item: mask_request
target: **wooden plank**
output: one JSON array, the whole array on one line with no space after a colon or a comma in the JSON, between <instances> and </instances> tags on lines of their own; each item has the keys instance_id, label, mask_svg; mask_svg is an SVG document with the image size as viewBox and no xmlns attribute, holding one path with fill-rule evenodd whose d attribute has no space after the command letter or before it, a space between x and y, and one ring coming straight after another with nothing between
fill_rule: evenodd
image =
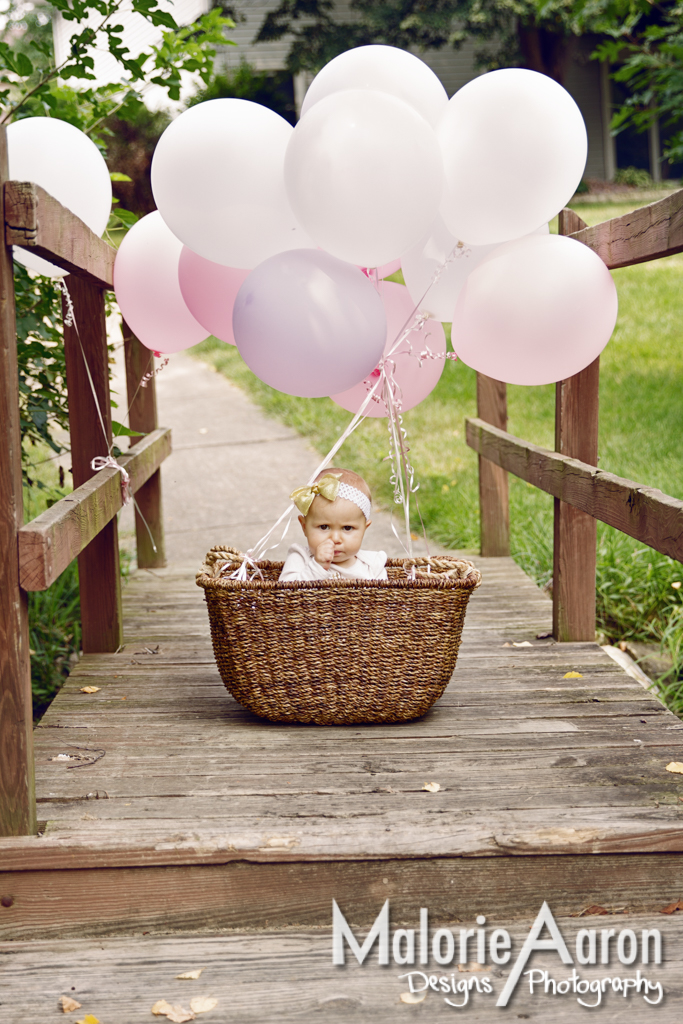
<instances>
[{"instance_id":1,"label":"wooden plank","mask_svg":"<svg viewBox=\"0 0 683 1024\"><path fill-rule=\"evenodd\" d=\"M116 514L122 506L121 476L114 468L105 468L21 529L18 535L21 586L28 591L46 590ZM130 490L139 495L147 482L156 474L161 462L171 454L171 435L169 429L159 429L146 436L117 461L130 474Z\"/></svg>"},{"instance_id":2,"label":"wooden plank","mask_svg":"<svg viewBox=\"0 0 683 1024\"><path fill-rule=\"evenodd\" d=\"M426 964L421 963L418 937L414 966L396 964L389 948L389 966L379 964L376 943L361 966L348 948L344 966L332 964L332 903L323 929L284 931L270 927L215 936L190 932L169 936L150 934L100 939L48 939L2 944L0 955L5 966L0 983L0 997L8 1021L36 1024L55 1019L61 995L72 995L83 1006L71 1019L93 1012L101 1021L139 1022L153 1019L149 1010L159 997L186 1008L195 995L211 995L219 1004L205 1019L238 1024L338 1024L393 1024L404 1019L442 1023L454 1020L453 1005L465 1003L465 996L436 988L418 994L419 1005L406 1006L399 998L410 989L405 973L412 969L469 988L463 1015L473 1024L522 1019L557 1024L580 1024L588 1018L570 984L565 997L540 984L531 993L528 978L523 975L506 1010L495 1006L540 906L521 919L501 916L494 892L481 892L476 914L460 914L457 897L447 879L445 891L428 902L430 932ZM570 916L554 915L571 955L575 956L577 933L585 928L610 931L609 964L576 965L577 980L594 984L607 978L640 978L662 985L664 999L654 1007L643 1001L648 988L624 994L607 983L596 1016L620 1024L679 1024L683 1016L682 962L683 928L680 914L665 915L655 912L624 917L619 900L611 907L616 913L585 915L590 903L577 900ZM641 955L641 931L657 929L662 935L663 961L660 965L637 963L625 967L617 959L617 935L626 928L635 930ZM458 969L460 928L476 930L478 912L487 916L485 950L487 965L481 973ZM563 966L555 949L535 951L528 967L547 972L554 983L572 978L573 966ZM494 928L505 928L511 939L511 962L504 968L491 963L489 941ZM437 927L446 927L454 933L454 962L437 964L430 942ZM391 899L390 936L399 928L413 929L419 936L420 917L399 915L395 901ZM361 943L371 922L368 916L382 907L381 883L369 901L357 937ZM178 980L178 975L201 970L199 981ZM414 989L422 988L426 978L414 975ZM350 905L341 908L356 929ZM468 953L475 957L475 938L470 938ZM475 979L487 978L491 995ZM651 989L648 998L656 1002L659 990ZM597 1003L597 993L582 1000Z\"/></svg>"},{"instance_id":3,"label":"wooden plank","mask_svg":"<svg viewBox=\"0 0 683 1024\"><path fill-rule=\"evenodd\" d=\"M482 557L508 556L510 552L508 475L504 470L479 455L480 548ZM503 430L507 430L507 385L477 372L477 408L479 418Z\"/></svg>"},{"instance_id":4,"label":"wooden plank","mask_svg":"<svg viewBox=\"0 0 683 1024\"><path fill-rule=\"evenodd\" d=\"M6 181L5 186L5 244L20 246L101 288L113 289L113 270L116 250L96 235L75 215L42 188L31 182Z\"/></svg>"},{"instance_id":5,"label":"wooden plank","mask_svg":"<svg viewBox=\"0 0 683 1024\"><path fill-rule=\"evenodd\" d=\"M558 233L561 235L568 235L579 231L587 227L586 222L573 210L569 208L563 208L560 212L558 218Z\"/></svg>"},{"instance_id":6,"label":"wooden plank","mask_svg":"<svg viewBox=\"0 0 683 1024\"><path fill-rule=\"evenodd\" d=\"M107 456L112 437L109 383L109 364L103 291L88 280L73 276L68 285L76 320L68 326L66 297L63 302L65 315L64 340L67 378L73 483L76 489L95 475L90 463L96 456ZM78 557L81 604L82 644L84 652L115 651L123 640L117 523L115 517L107 523Z\"/></svg>"},{"instance_id":7,"label":"wooden plank","mask_svg":"<svg viewBox=\"0 0 683 1024\"><path fill-rule=\"evenodd\" d=\"M124 321L122 327L124 345L130 428L148 433L158 428L155 376L142 387L141 382L144 376L154 369L154 354L141 344ZM163 524L162 503L161 473L158 469L136 494L137 507L135 512L137 563L139 568L160 568L166 565Z\"/></svg>"},{"instance_id":8,"label":"wooden plank","mask_svg":"<svg viewBox=\"0 0 683 1024\"><path fill-rule=\"evenodd\" d=\"M17 533L23 522L20 421L13 271L11 251L5 244L0 249L0 422L2 429L0 448L0 835L7 836L33 833L36 829L32 727L32 715L27 596L20 588L18 560L16 556ZM0 184L8 177L6 129L3 125L0 129Z\"/></svg>"},{"instance_id":9,"label":"wooden plank","mask_svg":"<svg viewBox=\"0 0 683 1024\"><path fill-rule=\"evenodd\" d=\"M540 489L606 523L678 561L683 561L683 502L666 495L657 489L641 485L566 456L547 450L490 426L480 419L467 419L467 444L477 452Z\"/></svg>"},{"instance_id":10,"label":"wooden plank","mask_svg":"<svg viewBox=\"0 0 683 1024\"><path fill-rule=\"evenodd\" d=\"M632 212L594 226L572 231L571 236L594 250L603 260L610 269L628 266L672 255L683 251L683 189L672 195Z\"/></svg>"}]
</instances>

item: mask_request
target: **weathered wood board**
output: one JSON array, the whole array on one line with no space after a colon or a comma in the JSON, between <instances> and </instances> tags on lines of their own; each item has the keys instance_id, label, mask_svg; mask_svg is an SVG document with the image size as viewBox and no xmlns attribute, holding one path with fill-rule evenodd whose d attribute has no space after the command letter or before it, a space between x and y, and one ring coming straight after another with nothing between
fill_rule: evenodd
<instances>
[{"instance_id":1,"label":"weathered wood board","mask_svg":"<svg viewBox=\"0 0 683 1024\"><path fill-rule=\"evenodd\" d=\"M465 964L428 964L379 966L376 944L362 965L347 951L345 965L332 964L331 928L321 931L262 932L205 937L189 934L163 938L145 934L90 942L84 940L0 944L0 1010L4 1020L25 1024L41 1024L56 1019L73 1020L92 1014L103 1023L142 1024L154 1020L150 1009L160 998L188 1009L192 998L203 997L216 1000L216 1006L196 1019L234 1024L352 1024L451 1021L461 1014L474 1024L523 1019L539 1024L584 1022L590 1013L616 1024L678 1024L683 1017L683 921L679 913L671 917L659 915L656 924L662 934L663 963L622 965L613 954L609 965L564 965L555 952L533 952L526 969L546 972L555 984L576 974L582 982L610 979L600 994L558 993L535 973L533 980L523 975L505 1008L496 1006L510 973L510 966ZM652 919L621 914L556 919L571 956L575 957L575 937L580 928L615 931L653 929ZM529 929L494 911L487 919L487 929L507 928L516 958ZM468 988L468 994L437 991L421 991L428 976ZM623 994L611 979L637 979L637 972L654 987ZM80 1003L80 1010L63 1017L58 1003L64 995ZM476 928L474 918L449 918L457 943L460 927ZM421 1002L407 1004L400 999L410 992L409 970L416 971L411 984ZM180 980L177 975L200 970L198 979ZM601 1001L593 1011L579 1004L579 998L590 1005ZM486 978L491 991L488 995L482 979Z\"/></svg>"}]
</instances>

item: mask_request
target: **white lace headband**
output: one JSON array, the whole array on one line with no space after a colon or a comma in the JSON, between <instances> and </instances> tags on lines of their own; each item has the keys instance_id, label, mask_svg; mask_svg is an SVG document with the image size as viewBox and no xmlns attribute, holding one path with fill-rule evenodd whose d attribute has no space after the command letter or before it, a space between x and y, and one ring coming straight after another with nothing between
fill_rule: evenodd
<instances>
[{"instance_id":1,"label":"white lace headband","mask_svg":"<svg viewBox=\"0 0 683 1024\"><path fill-rule=\"evenodd\" d=\"M342 482L339 486L338 497L346 499L354 503L360 508L367 522L370 519L372 508L370 499L360 490L348 484Z\"/></svg>"}]
</instances>

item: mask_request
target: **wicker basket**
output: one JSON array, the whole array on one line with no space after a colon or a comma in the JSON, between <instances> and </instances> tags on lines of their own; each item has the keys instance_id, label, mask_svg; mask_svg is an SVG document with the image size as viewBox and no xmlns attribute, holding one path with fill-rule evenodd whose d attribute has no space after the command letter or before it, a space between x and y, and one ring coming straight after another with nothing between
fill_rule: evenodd
<instances>
[{"instance_id":1,"label":"wicker basket","mask_svg":"<svg viewBox=\"0 0 683 1024\"><path fill-rule=\"evenodd\" d=\"M452 558L424 559L390 559L387 563L388 581L332 579L309 582L277 582L283 562L258 562L261 575L247 582L230 579L221 569L238 567L242 556L232 548L213 548L196 580L205 591L215 656L224 685L239 703L258 716L279 722L298 722L331 725L406 721L424 715L445 690L455 666L468 598L480 581L480 574L470 563Z\"/></svg>"}]
</instances>

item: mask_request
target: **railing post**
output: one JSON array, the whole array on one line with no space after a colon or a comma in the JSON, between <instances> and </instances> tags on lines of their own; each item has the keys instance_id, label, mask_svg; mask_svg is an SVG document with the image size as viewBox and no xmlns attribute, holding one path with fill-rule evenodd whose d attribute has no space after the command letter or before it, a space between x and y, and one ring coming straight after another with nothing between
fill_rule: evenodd
<instances>
[{"instance_id":1,"label":"railing post","mask_svg":"<svg viewBox=\"0 0 683 1024\"><path fill-rule=\"evenodd\" d=\"M151 378L143 389L140 385L143 376L154 369L154 354L135 337L125 322L121 322L124 343L129 419L130 428L147 434L158 428L155 377ZM161 471L157 470L143 486L136 492L135 497L138 507L135 512L137 557L137 563L139 568L157 568L166 566L162 510ZM131 438L131 446L136 442L137 438Z\"/></svg>"},{"instance_id":2,"label":"railing post","mask_svg":"<svg viewBox=\"0 0 683 1024\"><path fill-rule=\"evenodd\" d=\"M508 472L479 455L480 545L481 555L487 557L510 556ZM507 430L507 385L477 372L477 414L479 418L502 430Z\"/></svg>"},{"instance_id":3,"label":"railing post","mask_svg":"<svg viewBox=\"0 0 683 1024\"><path fill-rule=\"evenodd\" d=\"M8 178L6 133L4 126L0 128L0 196L3 236L0 248L0 422L2 434L0 441L0 836L14 836L36 833L32 706L27 593L20 588L17 531L23 524L23 507L18 376L12 250L4 242L4 183Z\"/></svg>"},{"instance_id":4,"label":"railing post","mask_svg":"<svg viewBox=\"0 0 683 1024\"><path fill-rule=\"evenodd\" d=\"M104 297L102 289L73 273L65 279L74 306L75 320L73 326L64 325L64 338L67 378L73 483L75 489L95 474L90 464L94 457L107 455L112 434L109 383L109 368ZM122 642L121 592L117 521L115 516L78 556L83 649L85 653L115 652ZM85 369L86 358L90 374Z\"/></svg>"},{"instance_id":5,"label":"railing post","mask_svg":"<svg viewBox=\"0 0 683 1024\"><path fill-rule=\"evenodd\" d=\"M554 505L553 617L553 635L559 641L593 641L595 637L596 607L596 561L597 521L591 516L555 498ZM598 449L599 376L599 358L577 374L556 384L555 448L557 452L597 466ZM559 222L559 234L569 234L586 227L585 222L572 210L561 211Z\"/></svg>"}]
</instances>

